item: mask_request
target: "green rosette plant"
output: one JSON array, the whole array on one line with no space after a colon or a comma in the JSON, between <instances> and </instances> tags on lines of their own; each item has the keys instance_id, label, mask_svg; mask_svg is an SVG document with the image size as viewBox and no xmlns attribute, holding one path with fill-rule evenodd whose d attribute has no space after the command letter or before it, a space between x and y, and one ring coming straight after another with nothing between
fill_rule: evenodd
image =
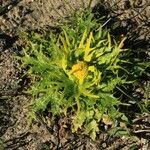
<instances>
[{"instance_id":1,"label":"green rosette plant","mask_svg":"<svg viewBox=\"0 0 150 150\"><path fill-rule=\"evenodd\" d=\"M119 111L119 105L121 105L121 101L114 96L116 87L125 83L126 83L126 77L127 71L122 67L125 62L123 58L124 49L122 49L125 38L116 42L115 40L104 27L93 18L93 14L90 12L86 12L74 16L74 20L61 27L61 31L57 33L50 32L43 35L34 33L28 35L26 39L27 43L23 51L23 56L21 59L23 66L27 67L29 76L32 80L31 87L28 91L33 97L31 115L34 119L36 112L43 112L47 109L54 117L62 114L70 117L72 121L72 131L76 132L80 129L94 140L100 129L99 127L100 123L117 127L121 121L127 124L128 120L124 114Z\"/></svg>"}]
</instances>

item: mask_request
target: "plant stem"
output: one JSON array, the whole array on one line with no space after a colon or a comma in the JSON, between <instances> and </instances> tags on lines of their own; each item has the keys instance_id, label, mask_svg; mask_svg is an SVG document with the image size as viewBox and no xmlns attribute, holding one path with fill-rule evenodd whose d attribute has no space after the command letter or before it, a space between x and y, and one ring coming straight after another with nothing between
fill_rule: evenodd
<instances>
[{"instance_id":1,"label":"plant stem","mask_svg":"<svg viewBox=\"0 0 150 150\"><path fill-rule=\"evenodd\" d=\"M80 110L81 107L79 97L79 93L75 98L77 105L77 114L79 114Z\"/></svg>"}]
</instances>

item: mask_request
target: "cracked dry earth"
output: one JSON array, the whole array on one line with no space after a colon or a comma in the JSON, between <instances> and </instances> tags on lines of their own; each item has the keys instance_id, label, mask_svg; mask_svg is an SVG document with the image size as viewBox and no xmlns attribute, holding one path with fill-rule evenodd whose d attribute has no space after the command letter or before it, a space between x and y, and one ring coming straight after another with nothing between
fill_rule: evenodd
<instances>
[{"instance_id":1,"label":"cracked dry earth","mask_svg":"<svg viewBox=\"0 0 150 150\"><path fill-rule=\"evenodd\" d=\"M0 138L0 149L13 150L48 150L52 149L69 150L75 149L80 150L97 150L101 149L114 150L112 149L126 150L135 145L135 149L148 150L150 145L149 140L141 136L140 140L135 142L124 137L122 138L110 137L105 134L99 134L99 140L95 142L91 141L89 138L79 134L78 135L70 133L70 129L66 130L62 125L69 122L69 118L60 118L56 121L51 121L49 116L42 117L38 115L38 119L30 128L28 125L28 120L27 116L28 112L28 107L31 101L30 96L27 96L23 91L27 84L26 79L22 76L23 72L19 63L15 57L20 52L20 43L17 36L23 31L48 30L52 26L56 26L59 21L66 18L71 12L71 6L76 10L81 9L87 6L88 0L80 1L82 0L68 0L68 4L64 3L64 0L0 0L0 4L4 9L0 9ZM150 29L149 25L150 21L150 4L149 0L135 0L137 1L127 0L123 1L117 0L105 0L97 7L98 0L94 0L92 4L94 11L100 11L104 7L107 9L108 17L113 22L117 20L117 24L122 27L122 29L130 30L129 35L132 44L134 40L137 42L145 42L144 50L148 50L150 46ZM125 34L122 30L121 33ZM133 47L137 49L137 46ZM142 47L138 48L142 50ZM150 137L150 135L146 136Z\"/></svg>"}]
</instances>

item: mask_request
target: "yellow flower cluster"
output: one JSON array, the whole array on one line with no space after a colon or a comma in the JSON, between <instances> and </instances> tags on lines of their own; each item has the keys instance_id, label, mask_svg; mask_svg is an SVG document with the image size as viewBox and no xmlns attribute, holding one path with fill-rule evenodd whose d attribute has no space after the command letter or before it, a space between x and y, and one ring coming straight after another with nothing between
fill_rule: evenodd
<instances>
[{"instance_id":1,"label":"yellow flower cluster","mask_svg":"<svg viewBox=\"0 0 150 150\"><path fill-rule=\"evenodd\" d=\"M79 81L83 81L84 79L87 75L88 71L88 67L85 62L81 61L78 61L77 64L75 64L73 65L70 73L74 75Z\"/></svg>"}]
</instances>

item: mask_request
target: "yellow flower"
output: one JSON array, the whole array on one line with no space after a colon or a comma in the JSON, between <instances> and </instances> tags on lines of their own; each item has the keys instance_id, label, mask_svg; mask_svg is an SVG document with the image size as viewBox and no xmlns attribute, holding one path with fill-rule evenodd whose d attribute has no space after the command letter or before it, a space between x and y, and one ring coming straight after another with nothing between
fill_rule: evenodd
<instances>
[{"instance_id":1,"label":"yellow flower","mask_svg":"<svg viewBox=\"0 0 150 150\"><path fill-rule=\"evenodd\" d=\"M80 82L84 82L83 81L86 76L88 71L88 67L85 62L81 61L78 61L76 65L75 63L72 67L70 74L73 74Z\"/></svg>"}]
</instances>

